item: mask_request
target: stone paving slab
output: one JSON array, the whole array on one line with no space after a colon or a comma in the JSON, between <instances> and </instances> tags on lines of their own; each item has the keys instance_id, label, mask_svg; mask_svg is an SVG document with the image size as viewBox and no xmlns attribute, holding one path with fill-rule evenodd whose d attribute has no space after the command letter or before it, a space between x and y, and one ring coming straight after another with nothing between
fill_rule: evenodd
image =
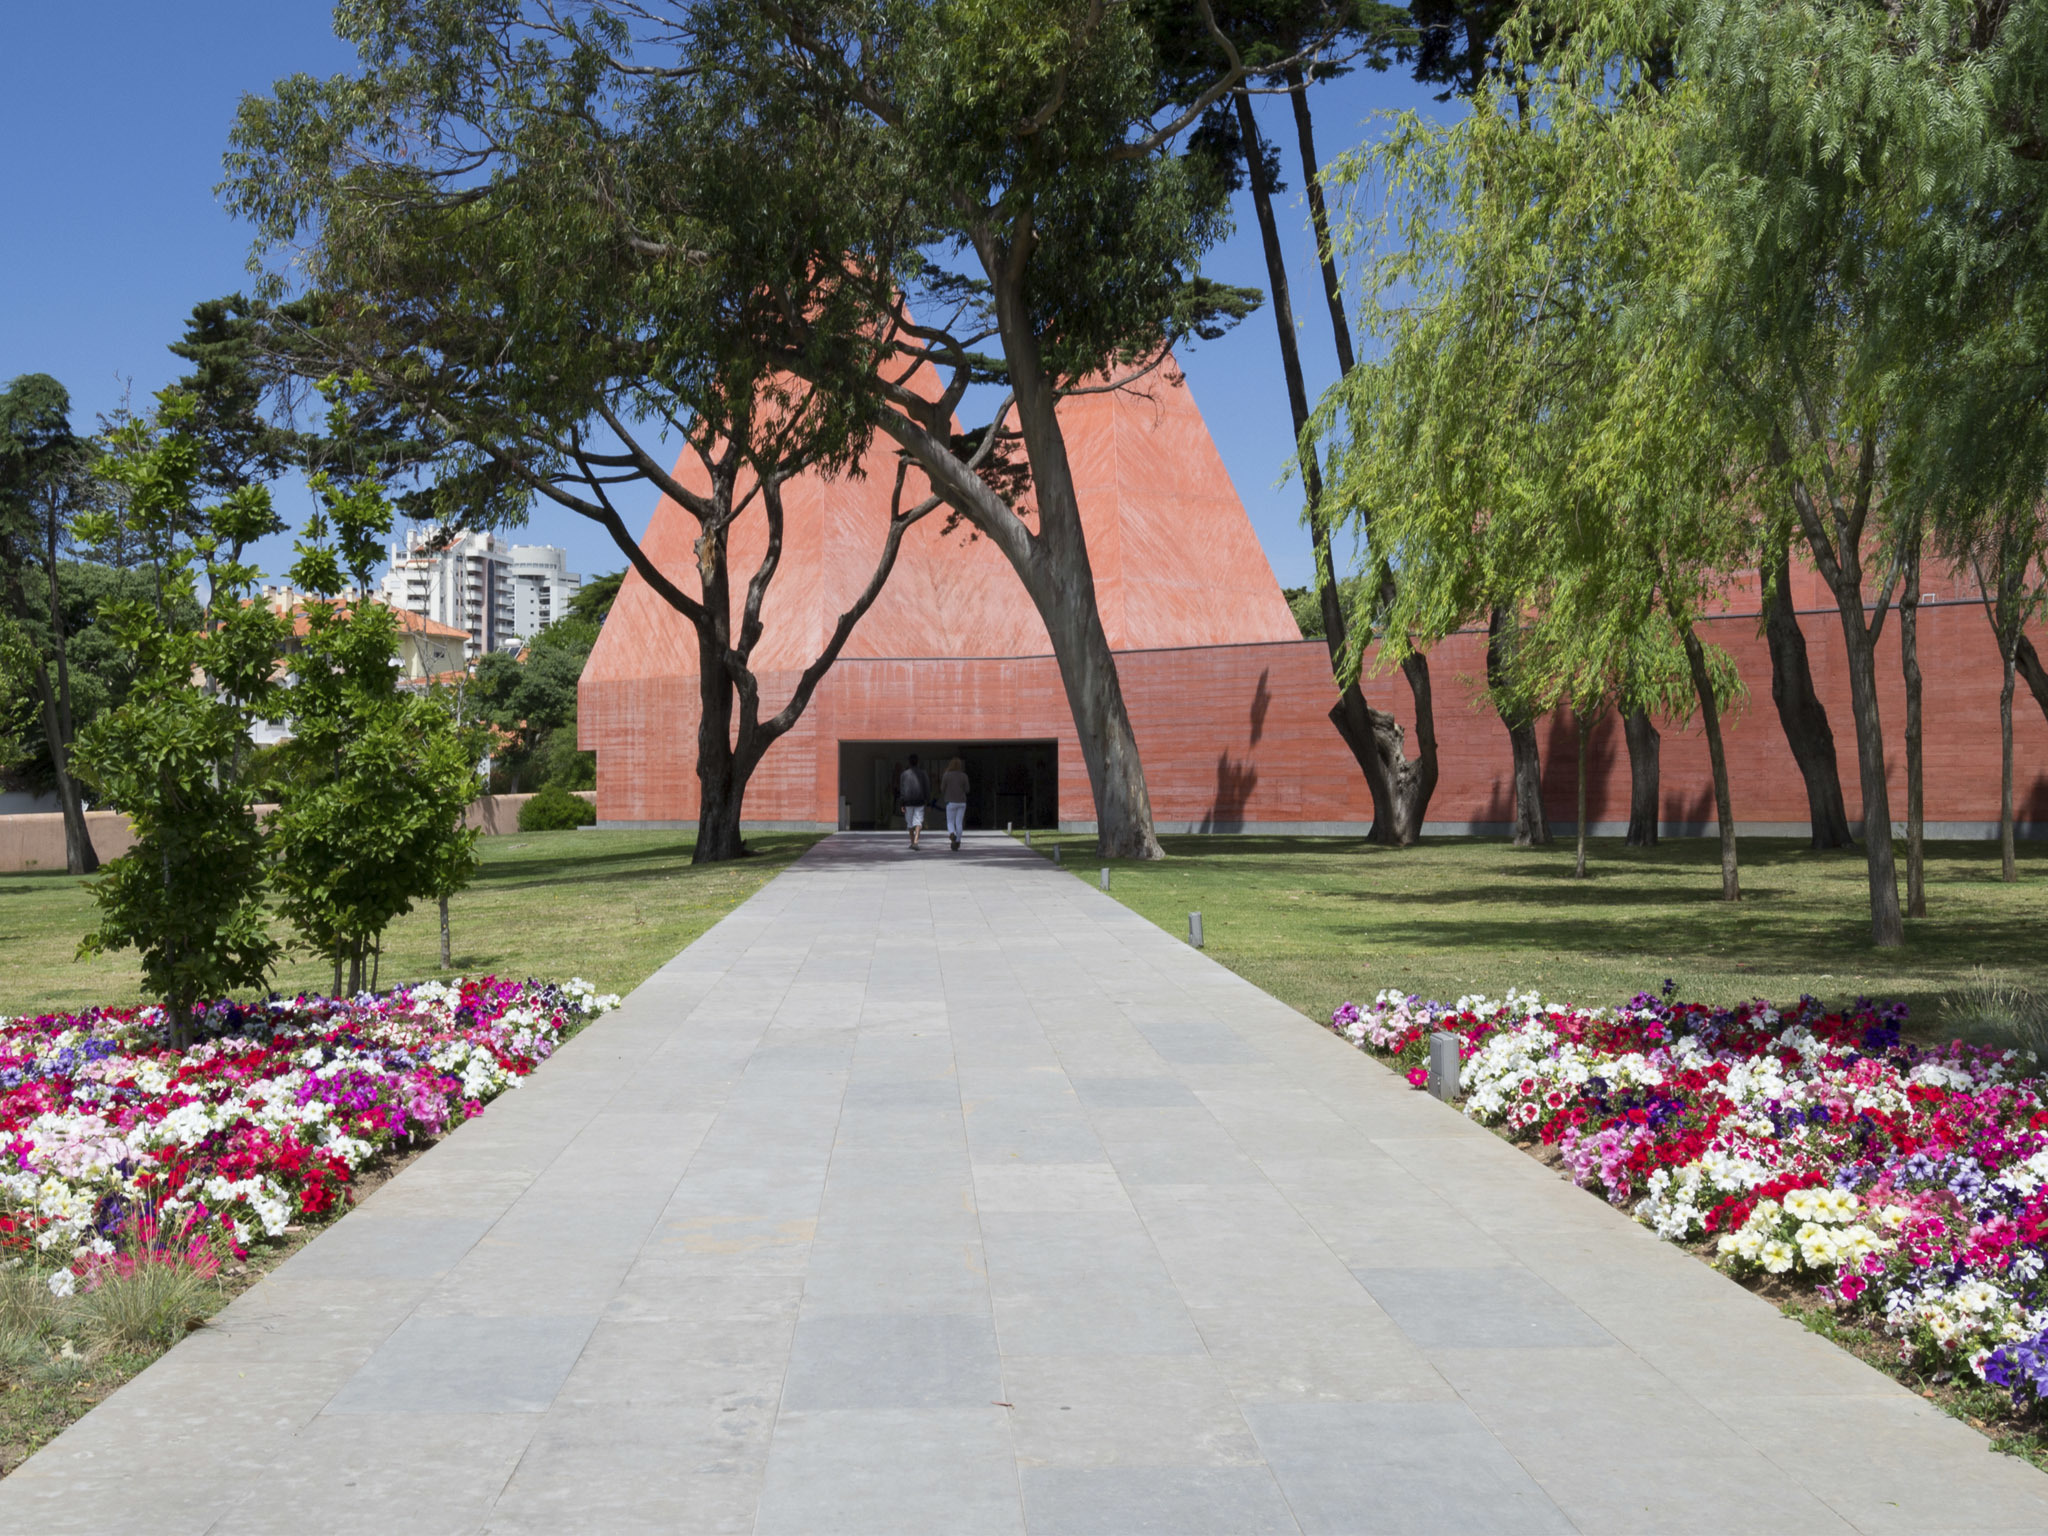
<instances>
[{"instance_id":1,"label":"stone paving slab","mask_svg":"<svg viewBox=\"0 0 2048 1536\"><path fill-rule=\"evenodd\" d=\"M891 837L840 834L819 844L478 1120L466 1124L0 1484L0 1532L61 1532L700 1533L1017 1533L2038 1532L2048 1528L2048 1480L1971 1432L1093 889L998 837L911 855Z\"/></svg>"}]
</instances>

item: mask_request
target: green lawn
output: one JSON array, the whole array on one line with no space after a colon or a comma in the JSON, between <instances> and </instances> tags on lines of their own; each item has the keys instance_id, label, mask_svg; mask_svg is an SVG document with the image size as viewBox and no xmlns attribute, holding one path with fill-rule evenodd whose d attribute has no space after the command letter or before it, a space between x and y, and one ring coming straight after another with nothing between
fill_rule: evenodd
<instances>
[{"instance_id":1,"label":"green lawn","mask_svg":"<svg viewBox=\"0 0 2048 1536\"><path fill-rule=\"evenodd\" d=\"M1745 840L1741 847L1743 900L1733 906L1719 900L1718 843L1690 838L1645 851L1595 839L1585 882L1572 879L1573 846L1518 850L1499 840L1430 840L1409 850L1384 850L1356 840L1183 835L1161 839L1171 857L1156 863L1112 861L1112 895L1170 932L1185 936L1189 910L1203 911L1208 954L1313 1017L1325 1019L1337 1004L1391 987L1448 1000L1470 991L1499 997L1511 984L1574 1003L1611 1004L1671 977L1684 997L1724 1003L1751 997L1847 999L1859 994L1906 1001L1924 1027L1939 1024L1939 997L1978 965L1994 969L2048 992L2048 847L2022 843L2019 883L2003 884L1993 843L1943 843L1929 848L1927 918L1909 921L1904 949L1880 953L1868 941L1866 866L1860 849L1816 854L1795 840ZM1094 883L1102 864L1091 837L1036 834L1039 849L1058 841L1073 875Z\"/></svg>"},{"instance_id":2,"label":"green lawn","mask_svg":"<svg viewBox=\"0 0 2048 1536\"><path fill-rule=\"evenodd\" d=\"M579 974L605 991L625 993L817 841L812 833L755 834L748 840L759 856L734 864L691 866L691 834L675 832L566 831L486 837L477 842L482 865L474 884L451 902L452 973L439 970L438 916L431 903L396 921L386 934L379 986L457 973L562 979ZM94 910L84 882L62 874L0 874L0 1016L138 1001L139 970L133 952L83 961L74 958L79 939L92 926ZM333 976L327 964L295 956L281 967L274 982L279 990L328 989Z\"/></svg>"}]
</instances>

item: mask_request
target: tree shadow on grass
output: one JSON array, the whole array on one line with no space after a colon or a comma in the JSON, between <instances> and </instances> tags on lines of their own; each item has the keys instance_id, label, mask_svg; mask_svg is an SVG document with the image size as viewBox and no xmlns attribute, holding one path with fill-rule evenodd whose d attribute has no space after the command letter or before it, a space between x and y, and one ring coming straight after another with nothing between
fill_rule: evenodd
<instances>
[{"instance_id":1,"label":"tree shadow on grass","mask_svg":"<svg viewBox=\"0 0 2048 1536\"><path fill-rule=\"evenodd\" d=\"M1509 886L1487 884L1464 887L1449 886L1412 890L1356 890L1323 892L1325 898L1372 906L1411 907L1417 905L1491 907L1532 907L1570 912L1650 906L1658 909L1704 907L1738 916L1774 899L1799 897L1791 888L1744 883L1743 894L1749 908L1724 903L1718 886L1659 888L1652 891L1611 881L1570 881L1562 890L1547 885Z\"/></svg>"},{"instance_id":2,"label":"tree shadow on grass","mask_svg":"<svg viewBox=\"0 0 2048 1536\"><path fill-rule=\"evenodd\" d=\"M1638 956L1654 966L1706 963L1724 970L1803 973L1820 966L1868 973L1896 969L1961 977L1978 965L2010 969L2016 956L2028 957L2024 969L2041 970L2037 922L2023 913L2000 919L1977 913L1969 922L1934 931L1910 928L1902 949L1881 952L1870 945L1867 921L1852 917L1823 921L1789 913L1778 923L1763 914L1725 924L1671 923L1648 917L1635 921L1604 920L1596 929L1567 917L1517 917L1482 923L1411 916L1332 930L1341 942L1443 954L1483 949L1502 954L1573 955L1622 963Z\"/></svg>"},{"instance_id":3,"label":"tree shadow on grass","mask_svg":"<svg viewBox=\"0 0 2048 1536\"><path fill-rule=\"evenodd\" d=\"M785 866L809 846L809 841L798 843L767 842L765 836L754 858L701 865L689 862L694 843L596 852L570 859L559 853L492 859L481 864L474 889L488 887L502 889L530 885L610 884L640 880L659 870L673 878L705 878L723 874L744 874Z\"/></svg>"}]
</instances>

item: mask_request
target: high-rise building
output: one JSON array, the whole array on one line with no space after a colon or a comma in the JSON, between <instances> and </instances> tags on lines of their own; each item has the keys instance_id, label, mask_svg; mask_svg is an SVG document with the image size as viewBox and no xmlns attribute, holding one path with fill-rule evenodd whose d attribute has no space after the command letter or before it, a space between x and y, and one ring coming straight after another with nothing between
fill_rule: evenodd
<instances>
[{"instance_id":1,"label":"high-rise building","mask_svg":"<svg viewBox=\"0 0 2048 1536\"><path fill-rule=\"evenodd\" d=\"M567 571L565 551L548 545L500 545L492 533L471 533L441 544L435 529L409 531L404 546L391 545L391 566L381 586L388 603L463 630L470 636L465 650L470 661L487 651L515 649L567 611L569 598L581 587L580 576Z\"/></svg>"}]
</instances>

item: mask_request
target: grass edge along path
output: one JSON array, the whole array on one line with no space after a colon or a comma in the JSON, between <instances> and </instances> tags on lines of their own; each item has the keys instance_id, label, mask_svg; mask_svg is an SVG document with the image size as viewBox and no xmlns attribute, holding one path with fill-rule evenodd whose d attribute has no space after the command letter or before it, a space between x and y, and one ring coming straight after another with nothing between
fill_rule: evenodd
<instances>
[{"instance_id":1,"label":"grass edge along path","mask_svg":"<svg viewBox=\"0 0 2048 1536\"><path fill-rule=\"evenodd\" d=\"M772 834L748 839L760 856L732 865L692 866L687 834L561 832L480 840L485 865L477 886L455 900L456 961L479 961L509 941L483 932L485 921L510 910L521 933L560 914L563 890L629 903L635 911L611 928L611 943L585 933L582 969L601 991L628 992L817 841L812 834ZM0 1478L168 1351L176 1340L96 1348L77 1326L51 1327L46 1271L20 1258L0 1261ZM345 1200L318 1216L302 1217L278 1237L254 1240L244 1256L150 1304L167 1312L168 1332L193 1332L434 1144L422 1141L374 1158L355 1171ZM385 976L386 987L449 978L438 970L438 916L431 906L400 920L403 928L387 948L387 966L404 973L408 960L427 974ZM54 911L45 914L43 964L51 964L49 933L76 912L90 913L89 899L68 876L0 877L15 894L43 895ZM0 972L0 1015L53 1011L60 1003L42 993L43 1007L13 1006L22 990L16 948ZM127 988L102 1001L112 1007L135 1002L133 964ZM558 1047L597 1021L589 1019L563 1034ZM566 946L559 940L545 946L552 962ZM670 912L649 909L661 897L670 897ZM11 912L0 906L0 940ZM506 974L556 968L511 966ZM118 956L91 969L121 964Z\"/></svg>"},{"instance_id":2,"label":"grass edge along path","mask_svg":"<svg viewBox=\"0 0 2048 1536\"><path fill-rule=\"evenodd\" d=\"M756 833L747 838L754 858L701 866L690 863L695 841L689 832L577 831L508 834L478 839L479 871L471 886L451 899L452 967L440 968L438 912L430 901L392 923L385 936L378 989L461 976L583 978L603 992L627 993L813 845L820 833ZM80 961L76 946L96 917L86 881L60 873L0 874L0 1018L143 1002L133 951ZM331 991L332 966L305 954L289 954L272 977L278 994Z\"/></svg>"},{"instance_id":3,"label":"grass edge along path","mask_svg":"<svg viewBox=\"0 0 2048 1536\"><path fill-rule=\"evenodd\" d=\"M19 1260L0 1260L0 1479L12 1473L33 1454L167 1352L174 1343L77 1351L75 1330L65 1330L54 1344L28 1334L23 1314L42 1300L30 1288L46 1284L46 1275ZM253 1244L245 1260L223 1266L215 1277L196 1280L178 1296L155 1299L159 1308L182 1302L168 1322L185 1332L197 1331L232 1300L276 1269L351 1208L426 1152L429 1142L379 1159L358 1172L348 1203L324 1217L293 1224L282 1237Z\"/></svg>"},{"instance_id":4,"label":"grass edge along path","mask_svg":"<svg viewBox=\"0 0 2048 1536\"><path fill-rule=\"evenodd\" d=\"M1572 848L1512 849L1495 840L1443 840L1394 854L1347 839L1162 838L1170 857L1160 862L1102 860L1086 835L1037 833L1032 846L1091 884L1108 867L1110 895L1175 936L1187 938L1186 913L1204 911L1205 952L1326 1029L1338 1004L1371 999L1383 986L1449 1000L1468 992L1498 996L1533 984L1511 974L1518 962L1551 981L1543 995L1587 1008L1615 1006L1667 975L1700 977L1710 1004L1744 1002L1790 980L1826 1000L1917 998L1921 1041L1944 1038L1946 989L1968 982L1970 969L1991 968L2047 994L2048 946L2021 947L2015 929L2048 927L2048 857L2024 844L2021 883L1998 881L1995 849L1974 843L1929 846L1929 918L1909 922L1906 950L1891 956L1870 949L1861 909L1862 851L1818 855L1788 840L1745 840L1747 911L1737 912L1681 883L1718 875L1718 846L1709 840L1677 841L1645 854L1601 839L1593 879L1609 879L1607 891L1568 878ZM1812 1292L1763 1274L1732 1274L1716 1262L1715 1238L1680 1243L1694 1257L1983 1435L1994 1449L2048 1471L2048 1420L1963 1370L1928 1371L1900 1358L1900 1344ZM1523 1142L1494 1125L1493 1132L1569 1180L1556 1147ZM1396 912L1381 935L1369 935L1358 908ZM1608 995L1619 963L1647 979ZM1363 1042L1347 1042L1389 1071L1393 1060ZM1614 896L1614 885L1642 893L1636 910ZM1478 930L1479 940L1447 943L1462 923ZM1651 938L1632 959L1615 940ZM1367 985L1374 965L1387 967L1383 980ZM1584 937L1585 953L1569 947L1574 930ZM1848 981L1829 998L1820 984ZM1478 953L1495 945L1517 959ZM1279 953L1257 953L1262 939Z\"/></svg>"},{"instance_id":5,"label":"grass edge along path","mask_svg":"<svg viewBox=\"0 0 2048 1536\"><path fill-rule=\"evenodd\" d=\"M1903 948L1879 952L1869 942L1866 863L1861 847L1817 853L1795 839L1743 839L1743 901L1721 902L1717 842L1676 838L1650 850L1626 849L1619 839L1593 839L1587 880L1572 879L1572 843L1518 850L1501 839L1431 838L1410 849L1389 850L1354 839L1246 835L1163 835L1164 861L1102 860L1090 835L1032 832L1032 848L1048 858L1057 846L1068 873L1093 885L1107 866L1112 896L1177 938L1186 938L1188 912L1203 912L1207 955L1313 1019L1326 1020L1345 1000L1365 1001L1389 987L1448 1002L1467 993L1501 998L1511 987L1582 1007L1613 1006L1671 979L1685 999L1726 1006L1760 997L1787 1003L1807 993L1833 1003L1868 995L1909 1006L1909 1033L1938 1029L1945 997L1987 966L2048 997L2048 843L2022 843L2019 882L2002 882L1995 843L1932 843L1927 847L1928 918L1909 919Z\"/></svg>"}]
</instances>

